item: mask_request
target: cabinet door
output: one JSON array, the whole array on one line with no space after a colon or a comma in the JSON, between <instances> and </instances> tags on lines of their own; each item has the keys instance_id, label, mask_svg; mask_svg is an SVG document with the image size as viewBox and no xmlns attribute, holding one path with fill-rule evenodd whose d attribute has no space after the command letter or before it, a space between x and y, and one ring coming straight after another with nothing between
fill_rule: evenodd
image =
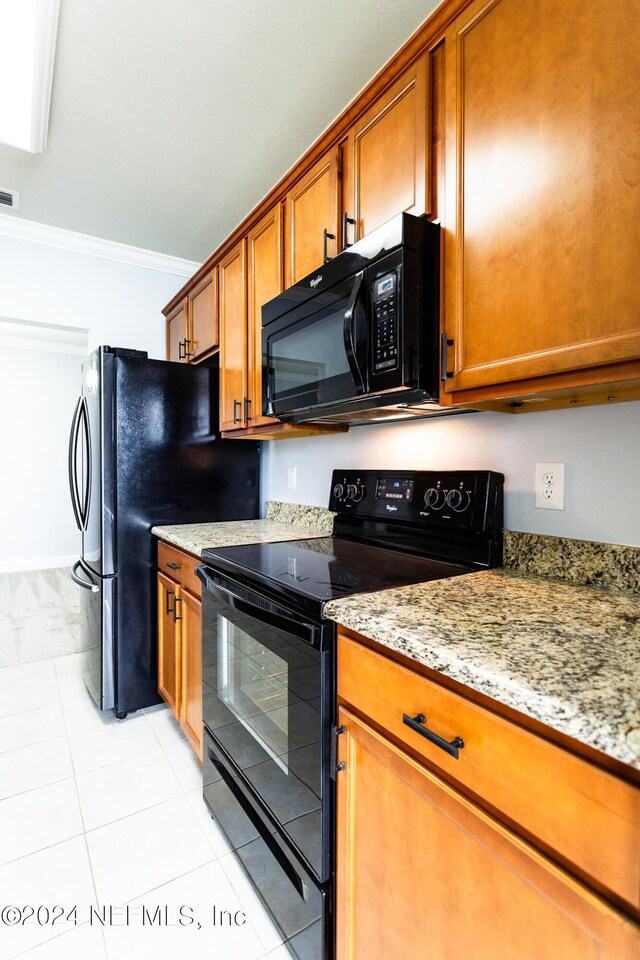
<instances>
[{"instance_id":1,"label":"cabinet door","mask_svg":"<svg viewBox=\"0 0 640 960\"><path fill-rule=\"evenodd\" d=\"M167 317L167 359L171 361L179 361L184 362L186 358L185 353L185 346L184 342L187 336L187 298L177 305Z\"/></svg>"},{"instance_id":2,"label":"cabinet door","mask_svg":"<svg viewBox=\"0 0 640 960\"><path fill-rule=\"evenodd\" d=\"M180 629L180 621L176 619L176 602L180 593L180 586L162 573L158 573L157 585L158 601L158 691L174 714L179 718L181 675L180 650L181 646Z\"/></svg>"},{"instance_id":3,"label":"cabinet door","mask_svg":"<svg viewBox=\"0 0 640 960\"><path fill-rule=\"evenodd\" d=\"M220 430L236 430L244 427L244 400L247 395L247 338L245 241L241 240L219 265L219 315L221 342L220 369Z\"/></svg>"},{"instance_id":4,"label":"cabinet door","mask_svg":"<svg viewBox=\"0 0 640 960\"><path fill-rule=\"evenodd\" d=\"M248 382L250 403L248 425L255 426L279 423L275 418L263 416L262 411L262 322L261 311L262 305L281 293L283 288L283 252L282 207L278 203L256 226L248 235Z\"/></svg>"},{"instance_id":5,"label":"cabinet door","mask_svg":"<svg viewBox=\"0 0 640 960\"><path fill-rule=\"evenodd\" d=\"M357 240L402 211L419 216L429 212L429 190L430 176L428 167L429 149L427 73L428 59L425 53L355 122L349 134L349 193L352 198L349 216L356 219L355 234ZM351 242L353 228L349 226L347 239Z\"/></svg>"},{"instance_id":6,"label":"cabinet door","mask_svg":"<svg viewBox=\"0 0 640 960\"><path fill-rule=\"evenodd\" d=\"M338 737L339 759L346 767L338 773L337 878L337 960L361 960L365 957L394 960L401 956L445 960L513 958L520 960L633 960L640 949L640 930L454 790L344 708L339 709L339 722L347 732Z\"/></svg>"},{"instance_id":7,"label":"cabinet door","mask_svg":"<svg viewBox=\"0 0 640 960\"><path fill-rule=\"evenodd\" d=\"M601 4L547 0L524 5L517 0L475 0L446 32L446 227L446 331L454 343L448 366L455 375L445 383L449 392L632 360L640 356L640 287L636 254L640 246L640 168L638 157L637 97L630 94L629 80L638 76L640 45L637 4L616 0Z\"/></svg>"},{"instance_id":8,"label":"cabinet door","mask_svg":"<svg viewBox=\"0 0 640 960\"><path fill-rule=\"evenodd\" d=\"M202 669L201 602L188 591L183 589L180 598L180 611L182 628L181 632L182 638L181 664L182 670L180 723L197 754L202 761Z\"/></svg>"},{"instance_id":9,"label":"cabinet door","mask_svg":"<svg viewBox=\"0 0 640 960\"><path fill-rule=\"evenodd\" d=\"M286 195L285 208L286 237L285 242L285 286L290 286L313 271L323 266L325 245L325 230L328 237L326 242L327 256L332 258L338 251L338 210L339 202L338 179L339 151L337 145L317 161Z\"/></svg>"},{"instance_id":10,"label":"cabinet door","mask_svg":"<svg viewBox=\"0 0 640 960\"><path fill-rule=\"evenodd\" d=\"M189 294L188 299L189 327L187 350L189 360L194 360L210 352L218 346L217 278L217 268L202 278Z\"/></svg>"}]
</instances>

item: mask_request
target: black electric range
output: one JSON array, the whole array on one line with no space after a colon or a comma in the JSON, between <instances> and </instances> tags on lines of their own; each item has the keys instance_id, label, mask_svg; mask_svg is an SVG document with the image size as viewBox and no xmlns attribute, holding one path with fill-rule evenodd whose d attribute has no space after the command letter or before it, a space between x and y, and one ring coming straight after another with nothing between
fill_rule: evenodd
<instances>
[{"instance_id":1,"label":"black electric range","mask_svg":"<svg viewBox=\"0 0 640 960\"><path fill-rule=\"evenodd\" d=\"M336 513L333 536L205 550L198 573L203 583L203 641L204 797L277 924L292 956L298 960L329 960L333 957L334 777L331 758L335 727L335 624L324 616L324 605L332 599L459 575L499 565L502 559L502 475L487 471L334 471L329 506Z\"/></svg>"}]
</instances>

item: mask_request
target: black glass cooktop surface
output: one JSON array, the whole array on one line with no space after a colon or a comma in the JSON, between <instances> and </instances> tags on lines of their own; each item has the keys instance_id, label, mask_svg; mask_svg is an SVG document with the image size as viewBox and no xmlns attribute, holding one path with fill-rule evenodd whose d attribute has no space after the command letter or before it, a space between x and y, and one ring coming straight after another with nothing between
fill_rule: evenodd
<instances>
[{"instance_id":1,"label":"black glass cooktop surface","mask_svg":"<svg viewBox=\"0 0 640 960\"><path fill-rule=\"evenodd\" d=\"M275 586L288 595L302 595L322 604L330 600L364 592L369 592L468 573L471 569L467 566L418 556L337 537L322 538L208 549L203 552L203 559L206 564L231 574L236 573L244 579Z\"/></svg>"}]
</instances>

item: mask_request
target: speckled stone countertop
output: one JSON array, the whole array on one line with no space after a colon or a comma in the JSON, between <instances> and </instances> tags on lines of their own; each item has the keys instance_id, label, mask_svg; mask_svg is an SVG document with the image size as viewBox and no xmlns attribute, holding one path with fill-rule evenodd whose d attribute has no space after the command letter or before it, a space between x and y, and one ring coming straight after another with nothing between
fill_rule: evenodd
<instances>
[{"instance_id":1,"label":"speckled stone countertop","mask_svg":"<svg viewBox=\"0 0 640 960\"><path fill-rule=\"evenodd\" d=\"M610 756L640 769L640 598L586 586L573 586L505 568L331 601L325 605L326 616L457 681Z\"/></svg>"},{"instance_id":2,"label":"speckled stone countertop","mask_svg":"<svg viewBox=\"0 0 640 960\"><path fill-rule=\"evenodd\" d=\"M323 508L268 501L267 506L267 519L171 525L152 527L151 533L165 541L199 557L205 548L224 547L263 542L274 542L301 539L310 539L330 535L332 531L334 514Z\"/></svg>"}]
</instances>

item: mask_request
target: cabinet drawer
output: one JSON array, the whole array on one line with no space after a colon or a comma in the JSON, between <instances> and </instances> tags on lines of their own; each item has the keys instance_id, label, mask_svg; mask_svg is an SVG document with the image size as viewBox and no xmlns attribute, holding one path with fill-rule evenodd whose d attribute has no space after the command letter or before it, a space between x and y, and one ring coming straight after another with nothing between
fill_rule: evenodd
<instances>
[{"instance_id":1,"label":"cabinet drawer","mask_svg":"<svg viewBox=\"0 0 640 960\"><path fill-rule=\"evenodd\" d=\"M158 541L158 568L164 573L171 577L192 592L196 597L201 598L201 582L195 574L195 567L201 562L198 558L162 541Z\"/></svg>"},{"instance_id":2,"label":"cabinet drawer","mask_svg":"<svg viewBox=\"0 0 640 960\"><path fill-rule=\"evenodd\" d=\"M640 791L628 783L394 661L339 632L338 649L338 695L439 770L468 789L483 802L542 844L547 850L590 880L615 894L637 909L640 905ZM459 737L464 742L457 759L404 723L403 716L414 718L420 713L426 718L424 725L448 743Z\"/></svg>"}]
</instances>

